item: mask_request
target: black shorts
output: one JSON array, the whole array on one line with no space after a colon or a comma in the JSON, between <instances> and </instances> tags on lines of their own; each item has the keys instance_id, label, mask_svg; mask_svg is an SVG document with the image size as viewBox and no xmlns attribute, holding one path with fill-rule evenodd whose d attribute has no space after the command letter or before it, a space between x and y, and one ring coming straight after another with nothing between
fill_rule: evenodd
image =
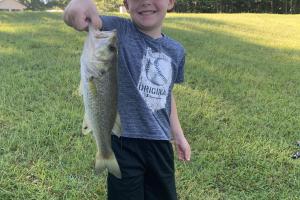
<instances>
[{"instance_id":1,"label":"black shorts","mask_svg":"<svg viewBox=\"0 0 300 200\"><path fill-rule=\"evenodd\" d=\"M112 136L112 147L120 167L122 175L122 179L117 178L111 174L108 174L107 184L108 190L108 200L177 200L174 173L174 157L172 145L169 141L138 139L122 137Z\"/></svg>"}]
</instances>

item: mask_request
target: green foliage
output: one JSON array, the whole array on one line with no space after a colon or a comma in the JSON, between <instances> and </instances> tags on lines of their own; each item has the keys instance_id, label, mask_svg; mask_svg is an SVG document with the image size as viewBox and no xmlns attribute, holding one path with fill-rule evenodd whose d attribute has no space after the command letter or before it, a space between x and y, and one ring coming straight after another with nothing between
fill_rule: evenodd
<instances>
[{"instance_id":1,"label":"green foliage","mask_svg":"<svg viewBox=\"0 0 300 200\"><path fill-rule=\"evenodd\" d=\"M41 10L50 9L56 7L63 9L65 8L70 1L71 0L45 0L45 4L43 0L20 0L20 2L27 6L28 9L33 10ZM95 2L97 6L98 9L102 11L118 11L120 5L123 5L123 1L121 0L95 0Z\"/></svg>"},{"instance_id":2,"label":"green foliage","mask_svg":"<svg viewBox=\"0 0 300 200\"><path fill-rule=\"evenodd\" d=\"M213 13L217 12L232 13L244 12L263 13L300 13L300 0L176 0L177 3L175 7L175 11L180 12L196 12Z\"/></svg>"},{"instance_id":3,"label":"green foliage","mask_svg":"<svg viewBox=\"0 0 300 200\"><path fill-rule=\"evenodd\" d=\"M195 13L199 12L206 13L214 13L218 12L231 13L243 12L264 13L300 13L300 0L236 0L176 0L176 2L174 10L177 12L182 12ZM50 9L54 7L58 7L62 9L67 5L70 0L20 0L20 2L27 6L31 10L37 10ZM118 11L119 6L123 4L123 0L94 0L99 10L104 11Z\"/></svg>"},{"instance_id":4,"label":"green foliage","mask_svg":"<svg viewBox=\"0 0 300 200\"><path fill-rule=\"evenodd\" d=\"M121 0L97 0L95 1L97 5L97 6L100 11L118 11L120 5L123 5L123 1Z\"/></svg>"},{"instance_id":5,"label":"green foliage","mask_svg":"<svg viewBox=\"0 0 300 200\"><path fill-rule=\"evenodd\" d=\"M243 14L169 14L165 21L164 33L182 43L186 49L185 83L175 87L174 93L182 126L192 149L192 160L188 163L183 163L176 160L176 175L178 194L181 200L253 199L258 200L278 199L283 200L300 199L300 160L291 160L290 155L299 149L294 143L299 140L300 120L300 42L299 15ZM32 12L12 13L0 12L1 25L0 66L0 200L44 199L59 200L106 199L106 175L96 176L93 172L93 160L97 149L91 136L80 135L83 115L83 107L81 98L75 94L79 85L80 57L87 32L77 32L63 23L61 13Z\"/></svg>"},{"instance_id":6,"label":"green foliage","mask_svg":"<svg viewBox=\"0 0 300 200\"><path fill-rule=\"evenodd\" d=\"M51 9L52 8L59 7L57 8L63 9L65 8L70 1L71 0L48 0L47 4L45 5L46 7Z\"/></svg>"},{"instance_id":7,"label":"green foliage","mask_svg":"<svg viewBox=\"0 0 300 200\"><path fill-rule=\"evenodd\" d=\"M23 4L28 8L26 9L35 10L42 10L46 9L46 5L40 0L20 0L18 1Z\"/></svg>"}]
</instances>

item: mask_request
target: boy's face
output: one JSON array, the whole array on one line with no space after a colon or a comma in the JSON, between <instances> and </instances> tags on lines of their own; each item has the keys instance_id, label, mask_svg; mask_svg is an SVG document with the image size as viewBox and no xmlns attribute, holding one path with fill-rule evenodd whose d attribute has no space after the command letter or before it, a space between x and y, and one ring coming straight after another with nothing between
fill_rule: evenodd
<instances>
[{"instance_id":1,"label":"boy's face","mask_svg":"<svg viewBox=\"0 0 300 200\"><path fill-rule=\"evenodd\" d=\"M168 10L172 9L174 5L175 0L126 0L125 5L127 9L131 16L131 18L136 25L142 30L147 31L153 31L157 29L161 30L160 29L163 21Z\"/></svg>"}]
</instances>

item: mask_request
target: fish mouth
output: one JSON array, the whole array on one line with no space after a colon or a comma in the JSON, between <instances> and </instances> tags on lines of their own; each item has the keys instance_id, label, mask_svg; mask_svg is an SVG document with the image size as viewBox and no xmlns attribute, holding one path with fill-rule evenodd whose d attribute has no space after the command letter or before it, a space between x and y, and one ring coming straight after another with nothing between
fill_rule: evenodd
<instances>
[{"instance_id":1,"label":"fish mouth","mask_svg":"<svg viewBox=\"0 0 300 200\"><path fill-rule=\"evenodd\" d=\"M116 31L115 29L111 31L99 31L95 32L95 37L99 39L102 38L103 38L103 39L116 37Z\"/></svg>"}]
</instances>

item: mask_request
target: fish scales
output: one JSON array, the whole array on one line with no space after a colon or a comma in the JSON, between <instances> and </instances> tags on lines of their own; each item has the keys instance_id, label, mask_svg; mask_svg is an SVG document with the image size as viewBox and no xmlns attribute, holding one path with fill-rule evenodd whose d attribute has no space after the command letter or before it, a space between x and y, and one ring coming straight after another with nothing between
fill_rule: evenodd
<instances>
[{"instance_id":1,"label":"fish scales","mask_svg":"<svg viewBox=\"0 0 300 200\"><path fill-rule=\"evenodd\" d=\"M101 149L102 154L104 158L108 158L111 153L110 142L106 142L111 140L110 135L111 137L111 132L116 118L117 106L116 108L117 103L116 99L117 93L116 94L117 89L116 84L116 72L114 68L110 68L112 69L103 74L99 77L91 79L89 84L93 84L96 90L92 94L91 89L89 89L91 94L89 96L89 101L91 105L86 108L91 112L88 116L96 116L91 123L96 124L96 129L94 132L99 133L94 137L100 137L96 141Z\"/></svg>"}]
</instances>

